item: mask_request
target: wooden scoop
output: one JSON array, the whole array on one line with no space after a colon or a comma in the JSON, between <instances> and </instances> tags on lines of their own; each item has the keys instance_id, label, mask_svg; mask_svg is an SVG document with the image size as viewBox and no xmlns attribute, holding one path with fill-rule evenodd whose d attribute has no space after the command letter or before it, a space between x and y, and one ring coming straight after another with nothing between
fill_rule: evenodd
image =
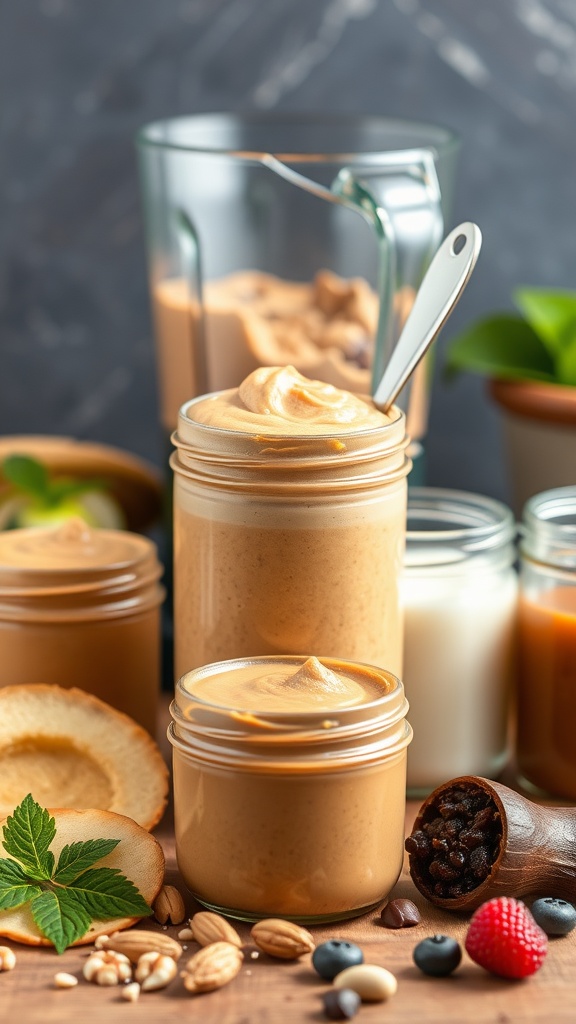
<instances>
[{"instance_id":1,"label":"wooden scoop","mask_svg":"<svg viewBox=\"0 0 576 1024\"><path fill-rule=\"evenodd\" d=\"M485 901L498 896L529 897L534 898L550 896L576 902L576 808L540 806L504 785L475 776L463 776L446 783L434 790L422 804L411 834L406 841L412 879L422 894L436 906L453 911L472 911ZM479 809L467 819L458 811L466 805L461 798L462 793L469 795ZM449 878L462 856L467 863L456 878ZM476 862L477 875L470 866ZM482 828L482 816L487 821Z\"/></svg>"}]
</instances>

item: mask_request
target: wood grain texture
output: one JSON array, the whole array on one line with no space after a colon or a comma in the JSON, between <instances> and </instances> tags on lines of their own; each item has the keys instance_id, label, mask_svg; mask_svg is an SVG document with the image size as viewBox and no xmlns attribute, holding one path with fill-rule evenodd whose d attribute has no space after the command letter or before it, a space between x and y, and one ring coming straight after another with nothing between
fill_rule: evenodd
<instances>
[{"instance_id":1,"label":"wood grain texture","mask_svg":"<svg viewBox=\"0 0 576 1024\"><path fill-rule=\"evenodd\" d=\"M248 956L240 974L229 986L217 992L198 996L187 995L179 977L167 991L142 995L136 1005L121 1001L118 989L99 988L84 981L80 974L86 953L72 948L58 958L54 952L14 946L18 958L15 971L0 976L0 1019L31 1024L119 1024L137 1020L139 1024L200 1019L203 1024L295 1024L325 1020L320 999L327 986L311 968L309 955L296 962L279 962L261 953L255 961ZM425 978L412 962L412 949L422 938L437 933L448 933L463 943L468 917L447 913L430 906L416 890L405 867L393 895L413 899L423 914L419 926L395 932L379 925L379 911L340 925L311 929L317 943L334 936L356 942L364 949L366 962L377 963L392 971L398 979L398 994L386 1005L363 1005L357 1018L359 1023L384 1022L390 1024L510 1024L570 1024L574 1021L576 933L551 941L548 956L539 974L523 982L510 982L490 976L464 954L462 964L452 977L440 979ZM167 853L168 881L182 886L176 868L170 815L156 833ZM52 980L56 971L66 971L81 977L77 989L55 990ZM411 801L407 810L406 827L409 832L418 806ZM179 966L199 947L191 941ZM249 942L249 926L238 925L243 940ZM189 899L187 907L189 914L199 908ZM180 926L167 928L167 933L176 937Z\"/></svg>"}]
</instances>

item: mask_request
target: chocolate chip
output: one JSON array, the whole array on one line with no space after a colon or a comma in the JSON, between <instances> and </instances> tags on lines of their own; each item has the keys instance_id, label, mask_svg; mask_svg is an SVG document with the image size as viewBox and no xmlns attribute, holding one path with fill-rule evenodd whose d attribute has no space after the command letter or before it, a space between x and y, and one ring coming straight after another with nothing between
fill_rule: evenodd
<instances>
[{"instance_id":1,"label":"chocolate chip","mask_svg":"<svg viewBox=\"0 0 576 1024\"><path fill-rule=\"evenodd\" d=\"M410 927L417 925L421 919L420 913L417 907L411 900L404 898L397 898L386 904L381 913L381 923L388 928L398 929Z\"/></svg>"}]
</instances>

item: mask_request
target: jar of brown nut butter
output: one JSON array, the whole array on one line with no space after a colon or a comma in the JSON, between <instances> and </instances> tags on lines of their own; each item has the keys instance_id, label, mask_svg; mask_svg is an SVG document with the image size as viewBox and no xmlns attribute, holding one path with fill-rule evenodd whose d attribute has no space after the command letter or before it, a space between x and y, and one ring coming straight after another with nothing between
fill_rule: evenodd
<instances>
[{"instance_id":1,"label":"jar of brown nut butter","mask_svg":"<svg viewBox=\"0 0 576 1024\"><path fill-rule=\"evenodd\" d=\"M177 676L207 663L255 655L315 654L380 665L402 675L402 616L399 593L406 525L406 476L410 468L404 415L394 406L387 416L359 397L318 381L307 380L292 367L262 367L248 376L238 388L198 398L181 408L171 463L174 470L174 583L175 663Z\"/></svg>"},{"instance_id":2,"label":"jar of brown nut butter","mask_svg":"<svg viewBox=\"0 0 576 1024\"><path fill-rule=\"evenodd\" d=\"M406 750L413 732L404 718L408 707L401 682L389 672L365 665L331 659L280 656L251 658L211 664L184 675L177 684L169 735L173 748L176 849L180 873L194 896L208 908L249 921L271 915L311 923L355 917L374 907L394 887L402 867L405 806Z\"/></svg>"},{"instance_id":3,"label":"jar of brown nut butter","mask_svg":"<svg viewBox=\"0 0 576 1024\"><path fill-rule=\"evenodd\" d=\"M127 713L154 735L160 684L160 605L165 594L159 582L162 571L153 542L142 536L119 530L92 530L80 519L71 519L59 527L18 529L0 533L0 686L33 683L44 683L80 687Z\"/></svg>"}]
</instances>

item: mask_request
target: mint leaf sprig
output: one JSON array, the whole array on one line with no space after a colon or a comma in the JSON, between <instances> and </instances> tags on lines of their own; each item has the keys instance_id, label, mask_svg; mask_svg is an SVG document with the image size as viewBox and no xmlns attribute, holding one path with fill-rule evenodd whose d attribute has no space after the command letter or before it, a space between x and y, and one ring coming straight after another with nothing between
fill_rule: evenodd
<instances>
[{"instance_id":1,"label":"mint leaf sprig","mask_svg":"<svg viewBox=\"0 0 576 1024\"><path fill-rule=\"evenodd\" d=\"M52 943L59 954L85 934L93 920L106 920L122 917L147 917L152 911L135 885L116 868L94 865L113 851L121 840L113 839L94 839L67 844L62 848L57 863L50 847L56 835L56 820L28 794L8 818L3 828L3 848L12 856L0 859L0 912L29 904L34 922L43 935Z\"/></svg>"}]
</instances>

